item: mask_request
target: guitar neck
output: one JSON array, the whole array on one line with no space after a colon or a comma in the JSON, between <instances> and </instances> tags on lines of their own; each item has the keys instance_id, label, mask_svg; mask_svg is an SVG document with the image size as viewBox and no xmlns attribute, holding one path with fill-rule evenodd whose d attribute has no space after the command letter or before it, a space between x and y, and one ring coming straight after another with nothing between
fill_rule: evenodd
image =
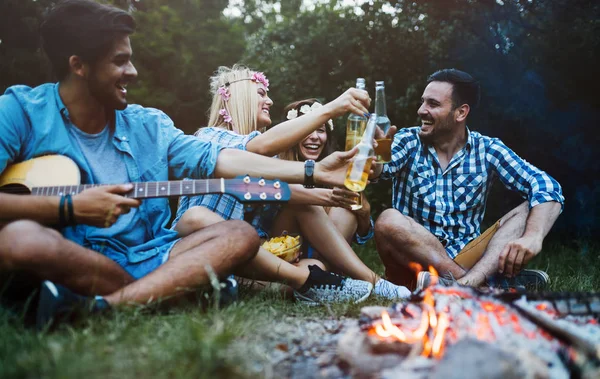
<instances>
[{"instance_id":1,"label":"guitar neck","mask_svg":"<svg viewBox=\"0 0 600 379\"><path fill-rule=\"evenodd\" d=\"M216 193L226 193L239 188L234 188L240 186L239 190L242 191L240 184L234 184L230 183L224 179L207 179L203 180L186 180L172 181L150 182L140 182L132 183L134 187L131 191L122 196L130 198L141 199L188 195L194 195ZM50 196L60 196L68 194L75 195L87 189L100 186L104 186L104 184L83 184L79 185L56 186L44 187L35 187L31 189L31 195Z\"/></svg>"}]
</instances>

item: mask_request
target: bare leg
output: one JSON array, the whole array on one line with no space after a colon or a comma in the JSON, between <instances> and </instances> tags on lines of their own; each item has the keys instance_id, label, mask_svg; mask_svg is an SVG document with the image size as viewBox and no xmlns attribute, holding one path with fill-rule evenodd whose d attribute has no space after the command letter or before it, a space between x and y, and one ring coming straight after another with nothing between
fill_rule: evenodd
<instances>
[{"instance_id":1,"label":"bare leg","mask_svg":"<svg viewBox=\"0 0 600 379\"><path fill-rule=\"evenodd\" d=\"M0 274L17 271L33 275L41 280L50 280L85 295L103 295L111 293L135 281L128 273L116 263L103 255L85 248L66 239L58 232L32 221L24 220L11 223L0 230Z\"/></svg>"},{"instance_id":2,"label":"bare leg","mask_svg":"<svg viewBox=\"0 0 600 379\"><path fill-rule=\"evenodd\" d=\"M236 269L235 274L242 277L257 280L283 283L287 284L296 289L300 288L306 281L310 272L307 267L297 267L275 256L266 250L260 247L256 256L250 261ZM206 208L201 206L193 207L186 211L174 228L181 234L186 235L196 230L202 229L210 225L225 221L222 217Z\"/></svg>"},{"instance_id":3,"label":"bare leg","mask_svg":"<svg viewBox=\"0 0 600 379\"><path fill-rule=\"evenodd\" d=\"M408 272L400 267L408 267L411 262L419 263L425 268L431 265L442 274L449 274L456 278L462 278L465 274L465 270L450 258L437 238L422 226L409 217L405 216L395 209L386 209L379 217L375 226L375 238L379 254L386 268L386 273L395 278L399 275L394 272L399 271L403 276Z\"/></svg>"},{"instance_id":4,"label":"bare leg","mask_svg":"<svg viewBox=\"0 0 600 379\"><path fill-rule=\"evenodd\" d=\"M116 292L104 297L110 304L147 303L153 300L166 299L209 283L208 267L219 276L224 276L230 274L239 266L245 263L254 257L259 245L259 239L253 228L247 223L237 220L231 220L211 225L184 238L175 245L167 262L151 273Z\"/></svg>"},{"instance_id":5,"label":"bare leg","mask_svg":"<svg viewBox=\"0 0 600 379\"><path fill-rule=\"evenodd\" d=\"M482 257L472 268L468 273L458 280L458 283L473 286L479 286L485 283L486 279L498 272L498 263L500 254L507 243L512 240L519 238L523 235L529 211L527 201L512 210L501 218L499 228L491 239Z\"/></svg>"},{"instance_id":6,"label":"bare leg","mask_svg":"<svg viewBox=\"0 0 600 379\"><path fill-rule=\"evenodd\" d=\"M338 229L347 242L351 244L355 233L357 229L358 225L356 217L351 211L343 208L334 207L329 210L328 215L337 229Z\"/></svg>"},{"instance_id":7,"label":"bare leg","mask_svg":"<svg viewBox=\"0 0 600 379\"><path fill-rule=\"evenodd\" d=\"M321 206L296 206L288 205L280 214L276 221L276 229L273 234L281 233L282 230L299 230L311 244L326 260L331 267L352 278L374 283L380 278L362 262L355 253Z\"/></svg>"}]
</instances>

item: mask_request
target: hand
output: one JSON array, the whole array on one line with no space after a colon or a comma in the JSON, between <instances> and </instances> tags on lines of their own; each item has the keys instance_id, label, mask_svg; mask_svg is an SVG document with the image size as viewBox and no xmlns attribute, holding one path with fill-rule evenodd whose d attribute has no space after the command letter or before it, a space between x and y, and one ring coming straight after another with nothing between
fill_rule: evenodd
<instances>
[{"instance_id":1,"label":"hand","mask_svg":"<svg viewBox=\"0 0 600 379\"><path fill-rule=\"evenodd\" d=\"M374 139L376 140L381 139L393 139L393 138L396 133L398 129L395 125L391 125L386 134L385 132L385 135L383 131L380 127L376 126L375 131ZM374 146L376 146L375 143Z\"/></svg>"},{"instance_id":2,"label":"hand","mask_svg":"<svg viewBox=\"0 0 600 379\"><path fill-rule=\"evenodd\" d=\"M354 88L350 88L344 92L344 93L334 100L324 105L328 107L331 114L331 118L341 116L349 112L359 115L363 115L368 112L368 107L370 106L371 100L367 91Z\"/></svg>"},{"instance_id":3,"label":"hand","mask_svg":"<svg viewBox=\"0 0 600 379\"><path fill-rule=\"evenodd\" d=\"M346 209L351 209L351 205L357 204L358 193L342 188L336 187L331 190L330 189L329 198L325 206L345 208Z\"/></svg>"},{"instance_id":4,"label":"hand","mask_svg":"<svg viewBox=\"0 0 600 379\"><path fill-rule=\"evenodd\" d=\"M109 185L94 187L83 191L73 197L73 206L76 222L99 227L109 227L115 223L120 215L128 213L131 208L137 208L141 204L141 200L127 198L120 195L126 193L132 190L133 184L124 184L122 185Z\"/></svg>"},{"instance_id":5,"label":"hand","mask_svg":"<svg viewBox=\"0 0 600 379\"><path fill-rule=\"evenodd\" d=\"M364 192L364 191L360 193L362 197L362 207L359 209L353 211L353 213L355 213L357 217L367 220L368 223L370 218L371 213L371 209L370 204Z\"/></svg>"},{"instance_id":6,"label":"hand","mask_svg":"<svg viewBox=\"0 0 600 379\"><path fill-rule=\"evenodd\" d=\"M351 163L352 159L359 149L355 147L348 152L334 152L319 162L316 163L314 176L316 183L332 186L344 187L344 182L349 164ZM377 158L373 156L370 158L372 162Z\"/></svg>"},{"instance_id":7,"label":"hand","mask_svg":"<svg viewBox=\"0 0 600 379\"><path fill-rule=\"evenodd\" d=\"M498 271L508 277L512 277L518 274L527 263L541 251L542 244L542 240L536 237L524 236L511 242L507 243L499 257L499 262Z\"/></svg>"}]
</instances>

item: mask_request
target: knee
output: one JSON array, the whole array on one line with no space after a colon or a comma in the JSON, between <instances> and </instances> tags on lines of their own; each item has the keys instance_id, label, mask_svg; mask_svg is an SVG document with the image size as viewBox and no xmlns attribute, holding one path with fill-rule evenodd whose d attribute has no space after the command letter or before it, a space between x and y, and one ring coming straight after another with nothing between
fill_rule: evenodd
<instances>
[{"instance_id":1,"label":"knee","mask_svg":"<svg viewBox=\"0 0 600 379\"><path fill-rule=\"evenodd\" d=\"M43 226L33 221L27 220L21 220L10 223L0 230L0 266L5 269L10 270L25 268L33 262L41 262L41 258L58 252L60 244L64 239L60 233L52 229Z\"/></svg>"},{"instance_id":2,"label":"knee","mask_svg":"<svg viewBox=\"0 0 600 379\"><path fill-rule=\"evenodd\" d=\"M194 206L186 211L178 222L176 227L185 230L199 230L204 228L212 224L219 222L224 221L224 219L215 213L204 207L200 206Z\"/></svg>"},{"instance_id":3,"label":"knee","mask_svg":"<svg viewBox=\"0 0 600 379\"><path fill-rule=\"evenodd\" d=\"M230 239L231 243L236 245L235 251L237 251L240 259L245 260L250 260L257 254L260 244L260 240L258 234L254 228L246 222L239 220L230 220L223 223L225 228L224 230L226 234Z\"/></svg>"},{"instance_id":4,"label":"knee","mask_svg":"<svg viewBox=\"0 0 600 379\"><path fill-rule=\"evenodd\" d=\"M403 217L397 210L393 209L388 209L383 211L377 219L374 226L374 234L376 241L385 242L392 235L396 235L401 228L399 221L399 217Z\"/></svg>"}]
</instances>

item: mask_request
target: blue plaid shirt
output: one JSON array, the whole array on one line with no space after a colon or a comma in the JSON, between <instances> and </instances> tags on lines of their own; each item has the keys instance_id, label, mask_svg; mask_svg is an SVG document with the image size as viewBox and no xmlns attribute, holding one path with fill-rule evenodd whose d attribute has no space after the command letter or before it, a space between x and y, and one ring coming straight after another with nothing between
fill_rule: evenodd
<instances>
[{"instance_id":1,"label":"blue plaid shirt","mask_svg":"<svg viewBox=\"0 0 600 379\"><path fill-rule=\"evenodd\" d=\"M244 220L244 205L238 201L233 196L225 194L209 194L189 197L185 196L180 197L177 213L172 225L173 228L183 215L190 207L197 206L203 206L216 213L226 220L237 219ZM216 144L222 148L228 148L242 150L246 150L246 144L261 133L257 131L254 131L248 135L240 135L232 131L220 128L212 127L206 127L201 129L195 134L199 139L207 142L211 142Z\"/></svg>"},{"instance_id":2,"label":"blue plaid shirt","mask_svg":"<svg viewBox=\"0 0 600 379\"><path fill-rule=\"evenodd\" d=\"M463 249L465 245L481 233L480 226L484 216L487 199L492 182L496 176L508 189L516 191L528 200L530 208L545 202L554 201L564 204L564 199L560 185L550 176L522 159L497 138L483 136L479 133L467 130L468 138L466 145L453 157L445 170L441 169L435 148L422 143L418 135L420 127L402 129L395 135L392 147L392 161L384 166L382 178L393 178L393 186L392 199L395 209L412 218L436 236L444 246L449 256L453 258Z\"/></svg>"}]
</instances>

